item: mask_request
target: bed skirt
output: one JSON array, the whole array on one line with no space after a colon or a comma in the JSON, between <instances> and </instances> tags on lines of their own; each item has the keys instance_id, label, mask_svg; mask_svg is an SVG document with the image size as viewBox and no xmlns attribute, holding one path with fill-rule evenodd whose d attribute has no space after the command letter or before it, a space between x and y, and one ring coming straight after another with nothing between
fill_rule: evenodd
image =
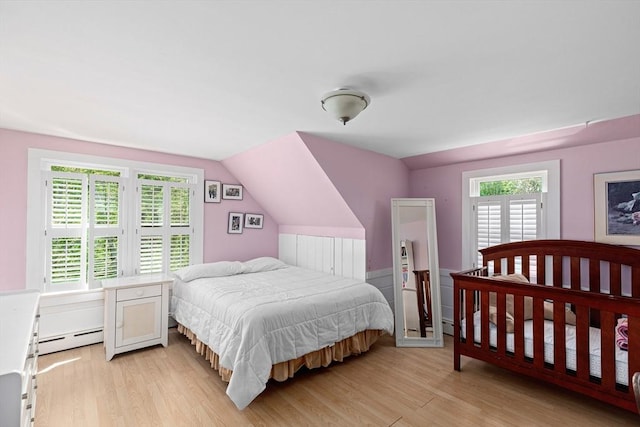
<instances>
[{"instance_id":1,"label":"bed skirt","mask_svg":"<svg viewBox=\"0 0 640 427\"><path fill-rule=\"evenodd\" d=\"M273 365L270 373L270 377L278 381L283 381L293 377L296 372L304 366L310 369L329 366L333 361L341 362L346 357L363 353L367 351L376 342L378 338L387 333L380 330L365 330L343 340L333 345L304 355L295 359L279 363ZM191 344L195 346L196 352L203 356L210 364L213 369L217 370L223 381L229 382L233 371L220 366L219 361L219 356L199 339L191 330L178 323L177 330L191 340Z\"/></svg>"}]
</instances>

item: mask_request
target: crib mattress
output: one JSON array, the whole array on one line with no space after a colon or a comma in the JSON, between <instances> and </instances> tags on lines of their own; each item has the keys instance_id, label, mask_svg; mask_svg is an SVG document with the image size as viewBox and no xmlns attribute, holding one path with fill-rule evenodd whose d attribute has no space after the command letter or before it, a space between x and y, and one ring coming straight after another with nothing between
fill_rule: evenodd
<instances>
[{"instance_id":1,"label":"crib mattress","mask_svg":"<svg viewBox=\"0 0 640 427\"><path fill-rule=\"evenodd\" d=\"M600 329L590 327L589 335L590 365L590 376L600 378L602 370L601 365L601 342ZM565 325L566 348L566 367L570 370L576 370L576 327L572 325ZM628 357L627 352L616 347L615 362L616 374L616 383L628 386ZM546 363L554 364L554 340L553 321L545 320L544 333L544 359ZM525 355L533 358L533 321L527 319L524 323L525 347ZM474 315L474 341L480 344L481 332L481 314L478 310ZM497 327L491 322L490 327L490 346L497 346ZM514 352L514 333L507 333L506 341L507 351ZM461 338L466 338L466 331L465 318L461 322Z\"/></svg>"}]
</instances>

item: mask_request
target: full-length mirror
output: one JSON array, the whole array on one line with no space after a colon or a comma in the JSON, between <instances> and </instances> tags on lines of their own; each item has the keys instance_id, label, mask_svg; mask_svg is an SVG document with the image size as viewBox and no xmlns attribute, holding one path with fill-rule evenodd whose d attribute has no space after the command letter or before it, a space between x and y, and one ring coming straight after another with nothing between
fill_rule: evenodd
<instances>
[{"instance_id":1,"label":"full-length mirror","mask_svg":"<svg viewBox=\"0 0 640 427\"><path fill-rule=\"evenodd\" d=\"M396 345L407 347L443 347L443 335L441 315L441 305L436 226L434 199L403 198L391 200L392 218L394 296L396 328Z\"/></svg>"}]
</instances>

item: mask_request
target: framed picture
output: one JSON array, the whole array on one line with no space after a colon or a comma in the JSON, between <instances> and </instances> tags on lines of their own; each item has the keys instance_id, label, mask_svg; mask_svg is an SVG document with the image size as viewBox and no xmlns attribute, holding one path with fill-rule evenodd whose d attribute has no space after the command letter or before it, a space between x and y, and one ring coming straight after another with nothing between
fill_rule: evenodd
<instances>
[{"instance_id":1,"label":"framed picture","mask_svg":"<svg viewBox=\"0 0 640 427\"><path fill-rule=\"evenodd\" d=\"M243 200L243 189L242 185L228 184L222 184L222 198L230 200Z\"/></svg>"},{"instance_id":2,"label":"framed picture","mask_svg":"<svg viewBox=\"0 0 640 427\"><path fill-rule=\"evenodd\" d=\"M220 181L205 180L204 193L204 199L205 203L221 203L221 185Z\"/></svg>"},{"instance_id":3,"label":"framed picture","mask_svg":"<svg viewBox=\"0 0 640 427\"><path fill-rule=\"evenodd\" d=\"M243 231L243 213L230 212L228 220L228 234L241 234Z\"/></svg>"},{"instance_id":4,"label":"framed picture","mask_svg":"<svg viewBox=\"0 0 640 427\"><path fill-rule=\"evenodd\" d=\"M600 242L625 245L640 245L640 170L594 174L594 198L595 210L594 214L595 224L595 240Z\"/></svg>"},{"instance_id":5,"label":"framed picture","mask_svg":"<svg viewBox=\"0 0 640 427\"><path fill-rule=\"evenodd\" d=\"M263 214L258 214L246 213L245 216L244 228L249 228L262 229L263 227Z\"/></svg>"}]
</instances>

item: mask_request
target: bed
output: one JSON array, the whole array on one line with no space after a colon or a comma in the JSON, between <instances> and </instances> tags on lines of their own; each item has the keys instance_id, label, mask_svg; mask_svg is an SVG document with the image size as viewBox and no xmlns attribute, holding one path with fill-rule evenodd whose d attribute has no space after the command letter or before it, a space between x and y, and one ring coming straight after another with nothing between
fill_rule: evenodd
<instances>
[{"instance_id":1,"label":"bed","mask_svg":"<svg viewBox=\"0 0 640 427\"><path fill-rule=\"evenodd\" d=\"M171 312L178 324L178 330L190 338L197 351L209 360L212 366L228 384L226 393L239 409L243 409L264 390L270 378L281 381L291 378L300 367L314 368L328 365L345 357L366 352L380 335L393 333L393 314L386 299L377 288L360 280L341 277L299 267L290 266L274 258L263 257L245 262L228 261L190 266L177 271L171 301Z\"/></svg>"},{"instance_id":2,"label":"bed","mask_svg":"<svg viewBox=\"0 0 640 427\"><path fill-rule=\"evenodd\" d=\"M631 378L640 370L640 250L601 243L567 240L535 240L504 244L482 249L483 267L451 274L454 282L454 370L461 371L461 355L480 360L572 390L637 413Z\"/></svg>"}]
</instances>

